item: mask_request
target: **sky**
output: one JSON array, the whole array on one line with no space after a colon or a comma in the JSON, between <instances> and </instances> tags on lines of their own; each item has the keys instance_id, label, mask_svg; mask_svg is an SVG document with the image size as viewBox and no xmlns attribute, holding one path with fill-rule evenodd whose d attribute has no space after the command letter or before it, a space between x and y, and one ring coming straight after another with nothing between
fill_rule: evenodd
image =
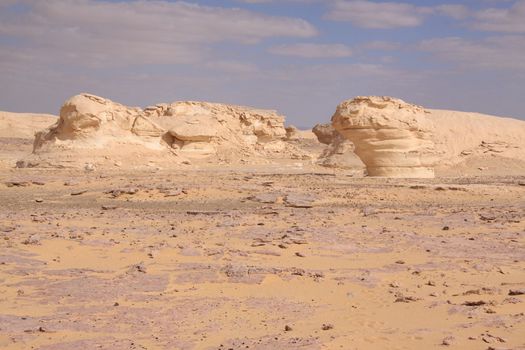
<instances>
[{"instance_id":1,"label":"sky","mask_svg":"<svg viewBox=\"0 0 525 350\"><path fill-rule=\"evenodd\" d=\"M141 0L0 0L0 111L58 113L61 104L69 97L82 92L93 93L127 105L144 107L155 103L185 100L198 100L245 105L276 110L287 117L287 123L302 127L328 121L340 102L361 95L388 95L430 108L464 110L525 119L525 0L408 1L330 0L199 0L191 1Z\"/></svg>"}]
</instances>

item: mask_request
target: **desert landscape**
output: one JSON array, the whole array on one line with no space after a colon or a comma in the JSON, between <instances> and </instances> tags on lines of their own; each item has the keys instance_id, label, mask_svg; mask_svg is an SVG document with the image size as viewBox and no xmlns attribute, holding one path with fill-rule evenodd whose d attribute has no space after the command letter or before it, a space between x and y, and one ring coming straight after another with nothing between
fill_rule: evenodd
<instances>
[{"instance_id":1,"label":"desert landscape","mask_svg":"<svg viewBox=\"0 0 525 350\"><path fill-rule=\"evenodd\" d=\"M2 148L0 230L0 348L5 349L420 349L440 348L469 349L525 349L525 136L525 121L476 114L431 110L388 97L358 97L339 104L331 121L307 131L285 126L285 119L276 112L236 106L198 102L179 102L134 109L91 94L79 94L64 102L59 116L1 113L0 131ZM458 137L473 127L470 137Z\"/></svg>"},{"instance_id":2,"label":"desert landscape","mask_svg":"<svg viewBox=\"0 0 525 350\"><path fill-rule=\"evenodd\" d=\"M525 0L0 0L0 350L521 350L525 348Z\"/></svg>"}]
</instances>

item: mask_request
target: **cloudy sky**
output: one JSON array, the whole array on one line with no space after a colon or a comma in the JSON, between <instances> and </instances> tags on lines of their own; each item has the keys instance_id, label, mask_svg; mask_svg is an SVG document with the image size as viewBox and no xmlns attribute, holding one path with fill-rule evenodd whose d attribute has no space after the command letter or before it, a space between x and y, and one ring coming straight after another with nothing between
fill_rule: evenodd
<instances>
[{"instance_id":1,"label":"cloudy sky","mask_svg":"<svg viewBox=\"0 0 525 350\"><path fill-rule=\"evenodd\" d=\"M329 119L338 103L358 95L392 95L427 107L475 111L525 119L525 0L482 0L448 1L428 0L397 2L358 0L199 0L192 1L144 0L0 0L0 110L56 113L64 100L80 92L90 92L126 104L145 107L150 104L180 100L202 100L249 105L277 110L286 115L289 123L305 127Z\"/></svg>"}]
</instances>

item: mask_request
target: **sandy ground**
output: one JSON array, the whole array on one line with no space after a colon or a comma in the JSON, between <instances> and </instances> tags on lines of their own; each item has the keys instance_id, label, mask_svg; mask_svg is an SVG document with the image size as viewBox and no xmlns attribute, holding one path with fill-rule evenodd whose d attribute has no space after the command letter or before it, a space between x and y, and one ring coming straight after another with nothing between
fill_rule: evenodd
<instances>
[{"instance_id":1,"label":"sandy ground","mask_svg":"<svg viewBox=\"0 0 525 350\"><path fill-rule=\"evenodd\" d=\"M184 167L172 170L144 166L139 172L116 167L89 172L69 169L12 168L17 161L32 151L31 129L26 133L0 136L0 349L442 349L525 349L525 175L512 159L510 168L500 159L486 169L487 162L458 166L447 174L469 176L424 180L402 180L354 177L355 171L334 171L295 160L272 165ZM490 173L508 176L474 176Z\"/></svg>"},{"instance_id":2,"label":"sandy ground","mask_svg":"<svg viewBox=\"0 0 525 350\"><path fill-rule=\"evenodd\" d=\"M415 181L350 177L346 174L307 169L261 168L128 172L123 170L86 172L70 170L0 169L0 349L423 349L440 348L463 349L525 349L525 177L452 178Z\"/></svg>"}]
</instances>

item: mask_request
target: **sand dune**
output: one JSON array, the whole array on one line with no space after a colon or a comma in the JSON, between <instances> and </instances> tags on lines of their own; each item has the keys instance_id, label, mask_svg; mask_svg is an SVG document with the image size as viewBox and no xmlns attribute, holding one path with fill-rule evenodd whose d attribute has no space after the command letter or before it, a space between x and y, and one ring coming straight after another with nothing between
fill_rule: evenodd
<instances>
[{"instance_id":1,"label":"sand dune","mask_svg":"<svg viewBox=\"0 0 525 350\"><path fill-rule=\"evenodd\" d=\"M59 118L57 116L46 114L24 113L16 113L0 111L0 137L7 138L29 138L33 139L36 132L44 129L56 122Z\"/></svg>"}]
</instances>

